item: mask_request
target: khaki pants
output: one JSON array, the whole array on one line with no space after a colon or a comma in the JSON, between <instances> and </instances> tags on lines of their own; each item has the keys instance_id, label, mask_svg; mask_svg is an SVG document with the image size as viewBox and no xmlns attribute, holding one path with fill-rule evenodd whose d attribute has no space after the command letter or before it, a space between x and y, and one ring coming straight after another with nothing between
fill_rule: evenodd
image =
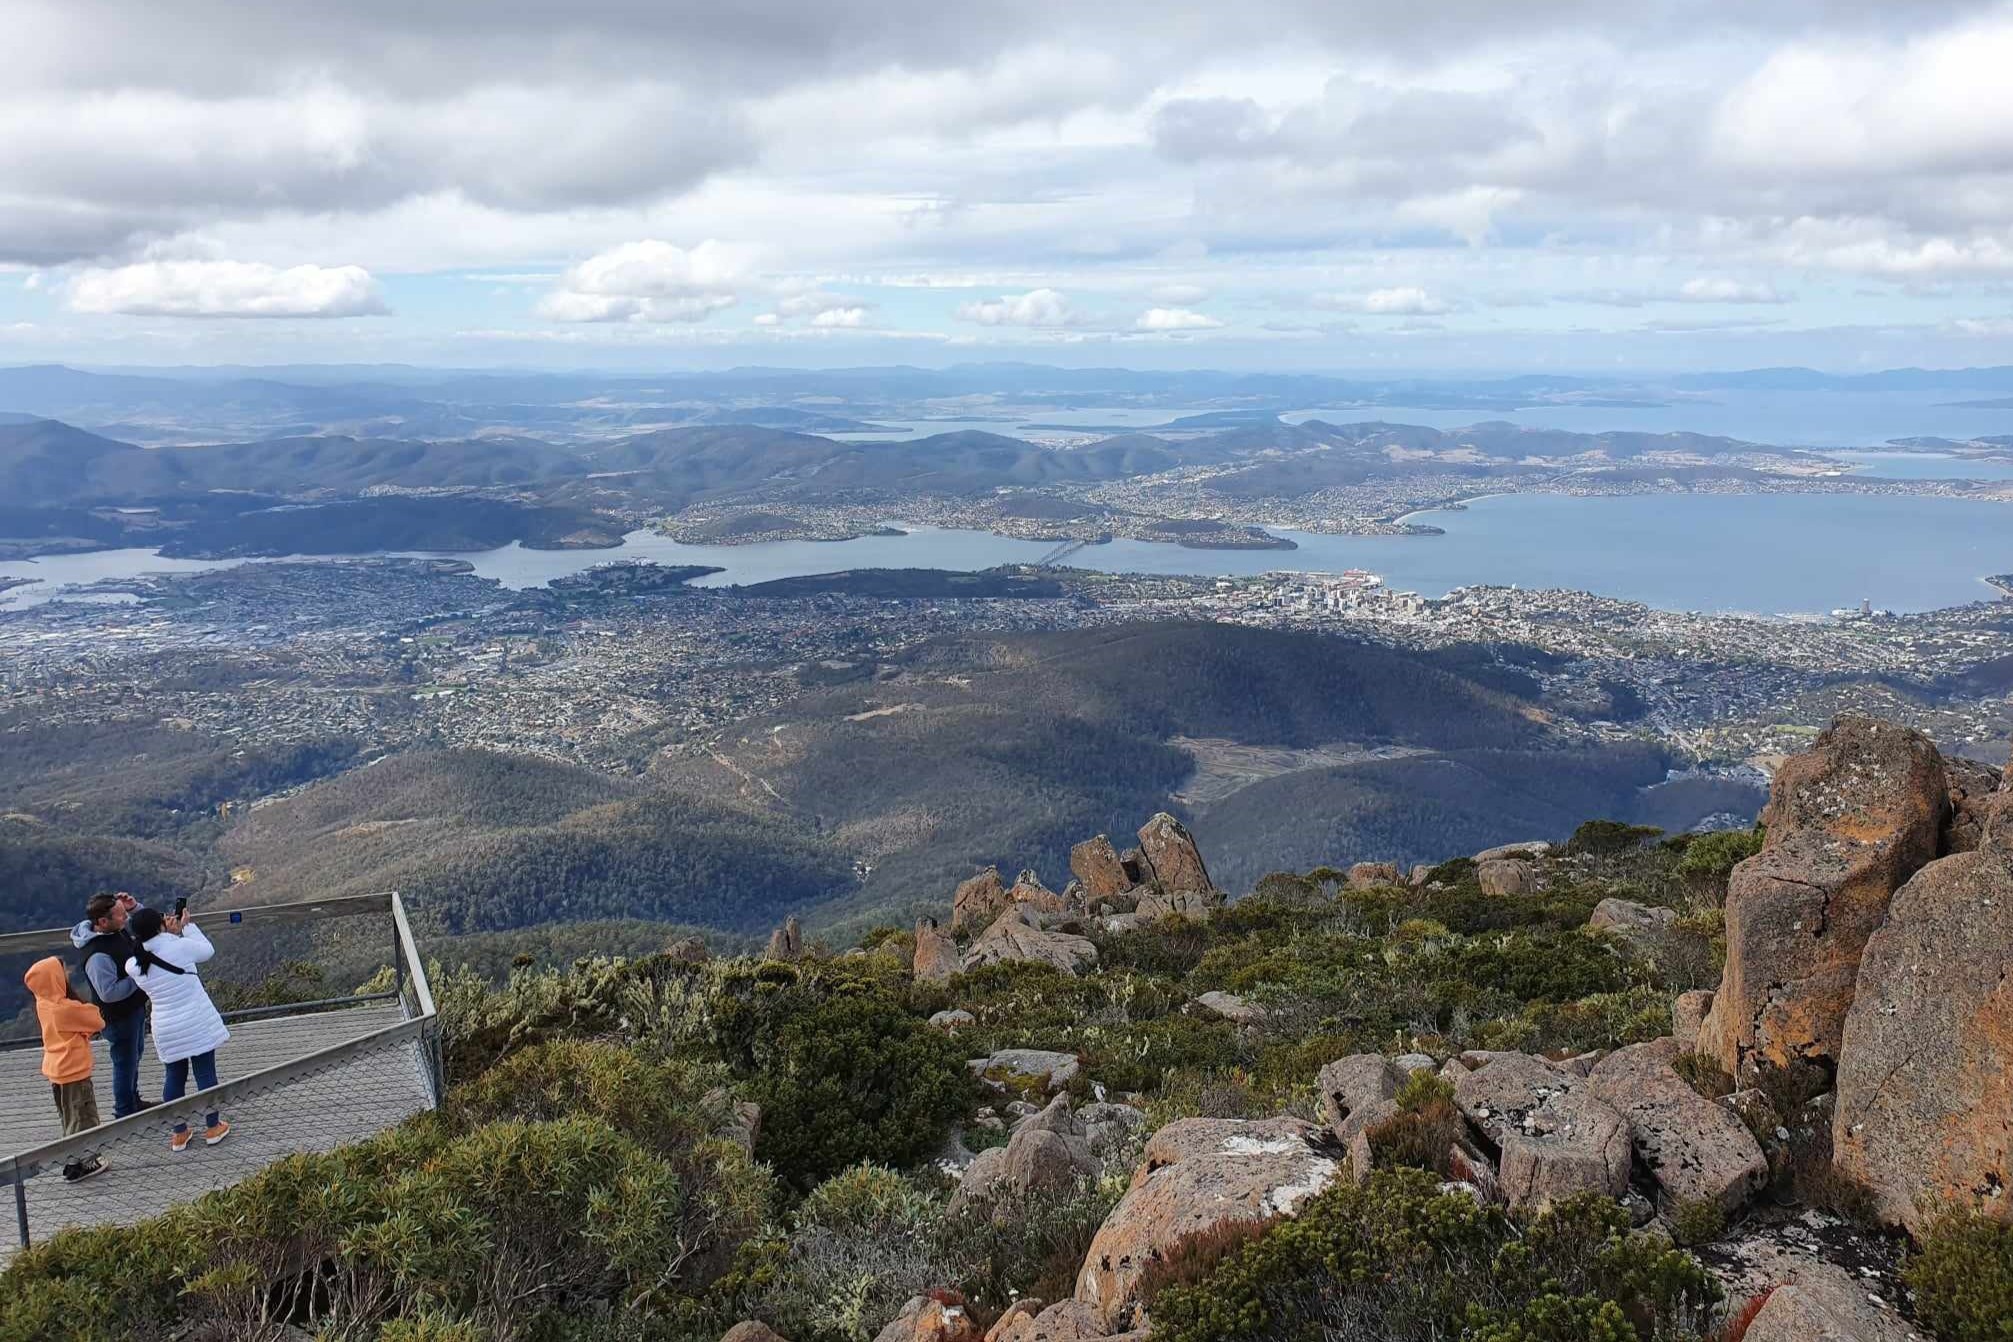
<instances>
[{"instance_id":1,"label":"khaki pants","mask_svg":"<svg viewBox=\"0 0 2013 1342\"><path fill-rule=\"evenodd\" d=\"M92 1081L88 1077L79 1081L53 1085L54 1099L62 1124L65 1137L81 1133L99 1125L99 1115Z\"/></svg>"}]
</instances>

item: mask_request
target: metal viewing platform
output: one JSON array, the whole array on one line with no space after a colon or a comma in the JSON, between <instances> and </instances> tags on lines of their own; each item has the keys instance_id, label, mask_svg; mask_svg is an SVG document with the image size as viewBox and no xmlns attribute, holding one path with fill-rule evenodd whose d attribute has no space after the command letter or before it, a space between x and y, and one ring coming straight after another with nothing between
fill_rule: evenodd
<instances>
[{"instance_id":1,"label":"metal viewing platform","mask_svg":"<svg viewBox=\"0 0 2013 1342\"><path fill-rule=\"evenodd\" d=\"M201 973L231 1027L232 1039L218 1051L219 1086L64 1139L48 1082L40 1075L40 1037L32 1002L0 1030L0 1112L14 1153L0 1156L0 1176L9 1186L18 1235L0 1239L0 1260L67 1227L133 1223L243 1179L288 1154L324 1151L372 1135L439 1103L443 1078L437 1013L401 902L395 892L239 910L196 911L196 920L218 949ZM28 965L48 954L74 960L68 929L0 935L0 984L19 982ZM198 1139L183 1153L169 1151L168 1130L179 1120L199 1129L213 1107L233 1124L230 1138L212 1149ZM112 1114L111 1071L103 1041L94 1041L94 1078L101 1116ZM141 1096L159 1100L163 1070L149 1038L141 1070ZM67 1162L97 1154L110 1168L74 1184L62 1177ZM301 997L262 1005L260 996Z\"/></svg>"}]
</instances>

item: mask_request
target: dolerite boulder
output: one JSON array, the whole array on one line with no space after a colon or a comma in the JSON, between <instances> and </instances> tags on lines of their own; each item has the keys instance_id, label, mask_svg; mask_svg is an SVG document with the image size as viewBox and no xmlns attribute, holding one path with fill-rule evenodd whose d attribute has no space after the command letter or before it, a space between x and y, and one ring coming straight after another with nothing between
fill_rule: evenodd
<instances>
[{"instance_id":1,"label":"dolerite boulder","mask_svg":"<svg viewBox=\"0 0 2013 1342\"><path fill-rule=\"evenodd\" d=\"M1701 1032L1699 1047L1736 1078L1752 1076L1757 1067L1788 1068L1799 1061L1833 1067L1866 940L1883 919L1894 891L1936 854L1947 801L1946 772L1933 744L1919 732L1871 719L1840 718L1820 736L1812 750L1786 761L1777 774L1763 820L1768 832L1762 851L1734 867L1725 904L1726 965L1711 1013Z\"/></svg>"},{"instance_id":2,"label":"dolerite boulder","mask_svg":"<svg viewBox=\"0 0 2013 1342\"><path fill-rule=\"evenodd\" d=\"M1531 862L1514 858L1497 858L1476 863L1476 877L1482 893L1491 896L1507 896L1534 893L1540 888L1535 865Z\"/></svg>"},{"instance_id":3,"label":"dolerite boulder","mask_svg":"<svg viewBox=\"0 0 2013 1342\"><path fill-rule=\"evenodd\" d=\"M2003 781L1999 771L1976 761L1958 757L1944 760L1947 781L1948 809L1939 852L1947 855L1974 851L1982 845L1986 825L1994 808L1994 799Z\"/></svg>"},{"instance_id":4,"label":"dolerite boulder","mask_svg":"<svg viewBox=\"0 0 2013 1342\"><path fill-rule=\"evenodd\" d=\"M1585 1192L1619 1198L1627 1189L1631 1167L1631 1132L1628 1122L1611 1106L1587 1093L1561 1089L1499 1133L1499 1185L1511 1209L1540 1210L1556 1202Z\"/></svg>"},{"instance_id":5,"label":"dolerite boulder","mask_svg":"<svg viewBox=\"0 0 2013 1342\"><path fill-rule=\"evenodd\" d=\"M1894 896L1885 924L1869 939L1859 969L1857 996L1846 1022L1838 1072L1833 1149L1838 1170L1870 1189L1882 1219L1921 1230L1920 1199L1971 1206L1998 1220L2013 1222L2013 854L1987 850L1944 858L1922 869Z\"/></svg>"},{"instance_id":6,"label":"dolerite boulder","mask_svg":"<svg viewBox=\"0 0 2013 1342\"><path fill-rule=\"evenodd\" d=\"M917 1296L908 1301L900 1315L876 1335L875 1342L981 1342L982 1333L963 1304L947 1292L934 1296Z\"/></svg>"},{"instance_id":7,"label":"dolerite boulder","mask_svg":"<svg viewBox=\"0 0 2013 1342\"><path fill-rule=\"evenodd\" d=\"M1143 863L1163 894L1207 892L1214 888L1195 842L1186 827L1169 814L1162 812L1155 815L1138 830L1139 849Z\"/></svg>"},{"instance_id":8,"label":"dolerite boulder","mask_svg":"<svg viewBox=\"0 0 2013 1342\"><path fill-rule=\"evenodd\" d=\"M1082 887L1085 902L1111 899L1132 890L1133 884L1117 851L1107 836L1101 834L1073 846L1069 861L1071 872Z\"/></svg>"},{"instance_id":9,"label":"dolerite boulder","mask_svg":"<svg viewBox=\"0 0 2013 1342\"><path fill-rule=\"evenodd\" d=\"M668 960L679 963L696 964L703 964L709 961L710 953L703 937L697 936L687 936L675 940L666 947L664 955Z\"/></svg>"},{"instance_id":10,"label":"dolerite boulder","mask_svg":"<svg viewBox=\"0 0 2013 1342\"><path fill-rule=\"evenodd\" d=\"M1144 1342L1148 1335L1144 1329L1109 1336L1094 1308L1074 1299L1060 1302L1038 1311L1010 1309L987 1335L986 1342L1107 1342Z\"/></svg>"},{"instance_id":11,"label":"dolerite boulder","mask_svg":"<svg viewBox=\"0 0 2013 1342\"><path fill-rule=\"evenodd\" d=\"M1184 1119L1168 1125L1153 1135L1128 1190L1095 1236L1076 1281L1075 1299L1090 1308L1101 1334L1139 1326L1138 1291L1146 1270L1187 1240L1236 1221L1259 1222L1294 1214L1305 1201L1326 1189L1339 1173L1339 1162L1324 1149L1322 1130L1293 1118L1258 1120Z\"/></svg>"},{"instance_id":12,"label":"dolerite boulder","mask_svg":"<svg viewBox=\"0 0 2013 1342\"><path fill-rule=\"evenodd\" d=\"M722 1335L719 1342L785 1342L787 1341L761 1321L753 1320L746 1320L735 1325Z\"/></svg>"},{"instance_id":13,"label":"dolerite boulder","mask_svg":"<svg viewBox=\"0 0 2013 1342\"><path fill-rule=\"evenodd\" d=\"M1140 895L1134 913L1134 926L1144 923L1156 922L1169 917L1177 917L1200 921L1206 919L1224 903L1219 892L1201 890L1164 892L1150 889Z\"/></svg>"},{"instance_id":14,"label":"dolerite boulder","mask_svg":"<svg viewBox=\"0 0 2013 1342\"><path fill-rule=\"evenodd\" d=\"M1677 1201L1716 1200L1728 1213L1738 1210L1765 1181L1769 1171L1763 1152L1746 1126L1731 1111L1702 1097L1671 1065L1679 1052L1674 1040L1664 1039L1619 1049L1596 1064L1585 1081L1585 1092L1614 1108L1628 1122L1634 1152L1670 1199Z\"/></svg>"},{"instance_id":15,"label":"dolerite boulder","mask_svg":"<svg viewBox=\"0 0 2013 1342\"><path fill-rule=\"evenodd\" d=\"M1357 862L1349 868L1346 879L1347 889L1357 891L1400 884L1405 879L1395 864L1383 862Z\"/></svg>"},{"instance_id":16,"label":"dolerite boulder","mask_svg":"<svg viewBox=\"0 0 2013 1342\"><path fill-rule=\"evenodd\" d=\"M1676 910L1659 906L1650 906L1610 896L1602 900L1594 907L1587 924L1590 929L1604 930L1626 941L1652 940L1668 932L1679 916Z\"/></svg>"},{"instance_id":17,"label":"dolerite boulder","mask_svg":"<svg viewBox=\"0 0 2013 1342\"><path fill-rule=\"evenodd\" d=\"M1672 1015L1672 1035L1682 1052L1696 1052L1702 1027L1711 1010L1714 994L1711 989L1694 989L1679 994L1673 1002Z\"/></svg>"},{"instance_id":18,"label":"dolerite boulder","mask_svg":"<svg viewBox=\"0 0 2013 1342\"><path fill-rule=\"evenodd\" d=\"M912 964L914 977L920 981L940 982L948 979L960 971L961 963L956 943L951 936L939 929L934 919L926 917L918 920L914 933L915 945Z\"/></svg>"},{"instance_id":19,"label":"dolerite boulder","mask_svg":"<svg viewBox=\"0 0 2013 1342\"><path fill-rule=\"evenodd\" d=\"M1013 1082L1039 1082L1047 1091L1059 1091L1068 1085L1081 1068L1076 1055L1058 1051L1019 1048L1000 1050L985 1058L969 1060L968 1065L980 1077L1004 1086Z\"/></svg>"},{"instance_id":20,"label":"dolerite boulder","mask_svg":"<svg viewBox=\"0 0 2013 1342\"><path fill-rule=\"evenodd\" d=\"M1521 1128L1526 1117L1549 1101L1583 1084L1582 1076L1538 1057L1521 1053L1472 1051L1459 1056L1468 1070L1454 1080L1455 1102L1465 1118L1484 1135L1492 1146L1500 1145L1508 1134Z\"/></svg>"},{"instance_id":21,"label":"dolerite boulder","mask_svg":"<svg viewBox=\"0 0 2013 1342\"><path fill-rule=\"evenodd\" d=\"M1010 902L996 865L968 879L956 888L953 898L952 932L960 933L988 926Z\"/></svg>"},{"instance_id":22,"label":"dolerite boulder","mask_svg":"<svg viewBox=\"0 0 2013 1342\"><path fill-rule=\"evenodd\" d=\"M1035 872L1030 869L1021 872L1007 893L1010 903L1033 910L1044 921L1063 917L1067 911L1065 903L1060 895L1046 887Z\"/></svg>"},{"instance_id":23,"label":"dolerite boulder","mask_svg":"<svg viewBox=\"0 0 2013 1342\"><path fill-rule=\"evenodd\" d=\"M1353 1177L1359 1181L1368 1179L1373 1162L1367 1131L1399 1113L1394 1097L1408 1075L1381 1054L1353 1054L1323 1066L1317 1075L1316 1089L1320 1113L1334 1140L1351 1158Z\"/></svg>"},{"instance_id":24,"label":"dolerite boulder","mask_svg":"<svg viewBox=\"0 0 2013 1342\"><path fill-rule=\"evenodd\" d=\"M772 932L765 953L767 959L773 961L794 960L802 956L802 939L800 926L796 916L789 916L783 925Z\"/></svg>"},{"instance_id":25,"label":"dolerite boulder","mask_svg":"<svg viewBox=\"0 0 2013 1342\"><path fill-rule=\"evenodd\" d=\"M1048 965L1075 976L1085 967L1096 963L1097 951L1088 938L1072 934L1045 930L1037 922L1038 917L1027 905L1015 904L999 915L966 951L962 964L965 970L1008 961L1023 961Z\"/></svg>"},{"instance_id":26,"label":"dolerite boulder","mask_svg":"<svg viewBox=\"0 0 2013 1342\"><path fill-rule=\"evenodd\" d=\"M1095 1178L1100 1170L1087 1130L1073 1112L1068 1095L1058 1095L1044 1110L1017 1123L1006 1146L982 1151L967 1168L946 1211L955 1214L975 1199L1002 1192L1022 1194L1035 1192L1054 1193L1069 1189L1078 1179Z\"/></svg>"},{"instance_id":27,"label":"dolerite boulder","mask_svg":"<svg viewBox=\"0 0 2013 1342\"><path fill-rule=\"evenodd\" d=\"M1836 1266L1812 1261L1802 1267L1794 1281L1774 1287L1744 1333L1744 1342L1919 1342L1923 1335L1912 1329L1891 1309L1884 1309L1868 1298L1867 1287Z\"/></svg>"},{"instance_id":28,"label":"dolerite boulder","mask_svg":"<svg viewBox=\"0 0 2013 1342\"><path fill-rule=\"evenodd\" d=\"M1200 994L1192 1003L1206 1013L1240 1025L1253 1025L1264 1020L1267 1014L1264 1008L1237 995L1222 991L1213 991Z\"/></svg>"}]
</instances>

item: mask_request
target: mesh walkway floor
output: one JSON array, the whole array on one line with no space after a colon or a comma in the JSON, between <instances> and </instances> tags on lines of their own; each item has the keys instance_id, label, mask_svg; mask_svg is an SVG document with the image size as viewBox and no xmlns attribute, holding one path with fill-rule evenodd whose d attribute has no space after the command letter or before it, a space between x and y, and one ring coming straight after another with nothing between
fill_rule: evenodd
<instances>
[{"instance_id":1,"label":"mesh walkway floor","mask_svg":"<svg viewBox=\"0 0 2013 1342\"><path fill-rule=\"evenodd\" d=\"M27 1180L29 1215L38 1243L61 1226L131 1223L241 1180L288 1153L325 1151L380 1131L429 1106L426 1063L419 1046L410 1040L346 1060L227 1105L225 1114L235 1129L227 1141L212 1149L197 1141L180 1155L169 1151L167 1120L106 1149L107 1172L73 1186L52 1169ZM387 1002L312 1014L232 1024L232 1040L219 1051L219 1079L226 1081L354 1039L401 1020L399 1004ZM49 1084L40 1074L39 1047L0 1053L0 1119L15 1150L61 1137ZM112 1119L109 1062L98 1042L94 1075L102 1120ZM158 1100L163 1072L150 1041L141 1072L141 1096ZM0 1263L17 1251L10 1207L0 1204Z\"/></svg>"}]
</instances>

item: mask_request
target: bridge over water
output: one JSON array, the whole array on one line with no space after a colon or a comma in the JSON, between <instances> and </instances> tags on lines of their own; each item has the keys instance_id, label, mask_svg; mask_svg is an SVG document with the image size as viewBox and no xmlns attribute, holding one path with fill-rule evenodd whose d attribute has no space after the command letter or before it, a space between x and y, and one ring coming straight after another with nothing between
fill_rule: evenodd
<instances>
[{"instance_id":1,"label":"bridge over water","mask_svg":"<svg viewBox=\"0 0 2013 1342\"><path fill-rule=\"evenodd\" d=\"M0 1234L0 1259L65 1227L135 1222L238 1181L287 1154L324 1151L373 1134L439 1102L442 1074L437 1013L402 903L390 893L231 911L198 911L196 920L218 949L201 973L231 1027L232 1039L218 1052L219 1087L63 1138L48 1083L40 1074L41 1047L32 1003L0 1029L0 1124L8 1137L0 1168L14 1216L15 1235ZM19 985L28 965L47 955L74 956L67 929L0 935L0 987ZM169 1151L168 1132L177 1120L198 1128L209 1108L220 1109L234 1127L228 1140L211 1149L198 1140L180 1154ZM112 1114L110 1063L99 1040L93 1075L101 1116ZM93 1154L108 1162L106 1173L72 1184L61 1175L66 1163ZM149 1039L141 1073L141 1096L159 1099L163 1072Z\"/></svg>"}]
</instances>

